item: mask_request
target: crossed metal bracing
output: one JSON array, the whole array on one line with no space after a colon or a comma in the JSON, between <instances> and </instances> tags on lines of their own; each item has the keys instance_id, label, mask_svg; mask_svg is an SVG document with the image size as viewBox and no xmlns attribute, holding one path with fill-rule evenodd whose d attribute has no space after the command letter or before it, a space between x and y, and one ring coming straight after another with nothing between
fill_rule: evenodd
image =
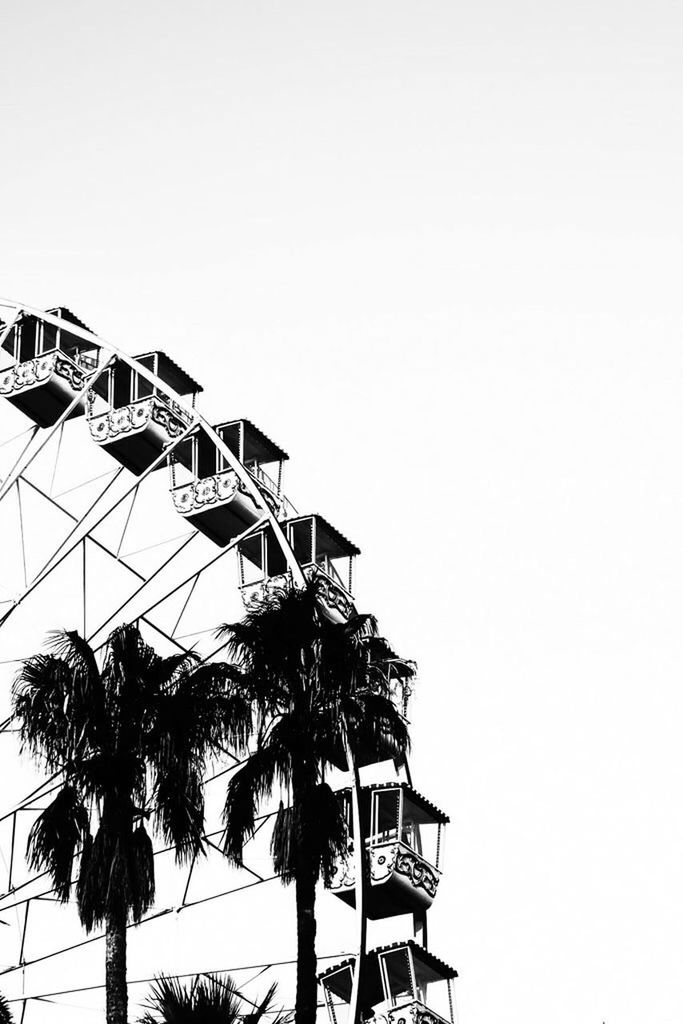
<instances>
[{"instance_id":1,"label":"crossed metal bracing","mask_svg":"<svg viewBox=\"0 0 683 1024\"><path fill-rule=\"evenodd\" d=\"M152 536L148 536L145 543L135 543L135 514L138 519L155 482L151 475L142 480L127 480L122 468L88 477L55 494L54 483L62 460L67 458L59 434L52 467L47 466L50 485L29 464L0 495L5 505L15 500L16 536L20 587L14 595L0 597L0 624L4 622L71 557L78 553L82 564L83 614L82 631L90 640L123 616L144 620L165 601L187 587L189 592L172 631L168 633L158 623L148 622L178 648L177 633L197 584L208 570L236 548L237 543L254 530L246 531L227 546L217 550L192 529L178 530L178 524L168 509L167 535L159 536L159 519L155 517ZM88 622L89 584L102 588L102 579L89 580L87 558L89 547L110 558L117 567L125 570L131 581L123 602L101 621ZM52 509L62 521L62 536L45 559L30 568L30 558L36 548L45 547L45 513ZM77 514L64 498L87 488L89 505L85 516ZM172 576L175 565L181 570L180 557L191 545L199 551L193 562L184 561L189 567L178 579ZM44 507L29 524L25 507L29 496L42 502ZM33 433L24 451L34 442Z\"/></svg>"}]
</instances>

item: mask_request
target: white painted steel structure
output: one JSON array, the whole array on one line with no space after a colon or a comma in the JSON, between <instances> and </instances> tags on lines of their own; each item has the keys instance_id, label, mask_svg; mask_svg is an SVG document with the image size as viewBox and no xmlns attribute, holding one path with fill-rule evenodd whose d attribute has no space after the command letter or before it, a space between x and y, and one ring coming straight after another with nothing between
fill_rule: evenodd
<instances>
[{"instance_id":1,"label":"white painted steel structure","mask_svg":"<svg viewBox=\"0 0 683 1024\"><path fill-rule=\"evenodd\" d=\"M199 592L211 573L224 568L226 555L238 556L244 585L243 552L259 536L261 552L274 543L285 570L298 586L313 572L324 571L329 598L328 612L336 617L352 607L349 583L347 588L330 567L329 554L316 565L315 531L331 529L341 552L346 542L350 559L357 550L317 516L311 519L312 564L306 566L296 550L293 505L277 491L278 501L257 467L248 468L226 442L221 429L214 428L197 409L194 401L174 388L164 375L95 334L65 310L45 311L0 298L0 352L8 359L7 340L20 338L19 324L34 324L37 337L57 337L56 348L0 369L0 394L30 414L36 408L21 396L49 387L60 361L61 332L76 343L76 357L63 359L65 377L50 390L49 424L30 428L26 444L7 439L13 457L0 481L0 531L3 509L16 507L16 554L13 580L0 578L6 597L0 591L0 662L11 665L39 649L46 630L63 624L55 620L82 584L82 617L77 626L93 646L100 646L115 624L135 620L172 649L197 648L205 659L219 655L222 648L205 640L210 628L181 634L180 625L194 613L207 614ZM28 956L29 911L50 896L43 877L28 877L17 886L24 816L30 817L50 790L46 782L27 797L21 795L0 821L9 833L5 850L0 834L0 851L4 857L8 883L0 894L0 924L8 914L16 917L18 952L16 961L3 962L0 945L0 983L20 974L23 990L11 996L24 1024L44 1018L44 999L58 999L63 990L31 984L38 966L65 951L49 949L38 957ZM252 521L217 547L174 508L176 487L157 486L159 468L182 456L184 442L200 437L215 450L217 461L230 475L226 501L238 490L256 510ZM97 401L109 406L107 431L118 431L133 439L149 429L155 401L161 410L156 427L146 434L147 451L132 473L112 446L110 456L92 428ZM354 843L356 936L353 953L361 964L366 951L368 860L364 842ZM360 775L347 743L354 836L363 835ZM112 404L118 371L135 380L135 401L115 410ZM218 897L210 895L193 903L188 898L195 864L191 866L180 903L150 914L150 921ZM91 585L89 563L93 554L108 565L106 585ZM354 974L349 1021L359 1020L359 969ZM124 550L139 519L146 544L138 549ZM42 504L33 525L27 519L27 494ZM221 497L216 476L204 488L214 503ZM69 486L54 494L54 484L66 467ZM4 732L11 741L13 723L5 706ZM426 944L425 916L417 916L416 927ZM269 879L245 865L256 885ZM14 639L25 637L28 648L10 649ZM263 587L268 585L267 555L263 553ZM122 570L126 582L116 589L113 577ZM187 530L178 536L164 536L179 524ZM66 499L86 495L77 508ZM20 356L20 342L15 340L12 356ZM222 573L213 586L227 587ZM88 989L85 981L68 994ZM50 515L60 528L45 525ZM140 505L150 510L140 521ZM123 464L112 468L111 455Z\"/></svg>"}]
</instances>

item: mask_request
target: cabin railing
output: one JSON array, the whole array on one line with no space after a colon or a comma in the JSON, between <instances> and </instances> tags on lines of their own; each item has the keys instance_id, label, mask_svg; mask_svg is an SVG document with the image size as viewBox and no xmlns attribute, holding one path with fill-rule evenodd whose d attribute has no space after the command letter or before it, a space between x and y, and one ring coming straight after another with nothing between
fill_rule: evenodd
<instances>
[{"instance_id":1,"label":"cabin railing","mask_svg":"<svg viewBox=\"0 0 683 1024\"><path fill-rule=\"evenodd\" d=\"M178 403L162 394L156 393L148 396L140 397L116 407L111 407L102 414L94 413L93 418L108 413L115 413L130 409L132 410L149 404L153 404L164 407L167 411L189 426L192 421L191 415Z\"/></svg>"},{"instance_id":2,"label":"cabin railing","mask_svg":"<svg viewBox=\"0 0 683 1024\"><path fill-rule=\"evenodd\" d=\"M163 430L170 439L178 438L192 422L192 417L176 403L158 394L140 398L122 406L110 407L100 412L95 412L95 397L91 390L88 394L87 419L91 435L97 443L106 445L122 437L140 432L152 425Z\"/></svg>"},{"instance_id":3,"label":"cabin railing","mask_svg":"<svg viewBox=\"0 0 683 1024\"><path fill-rule=\"evenodd\" d=\"M165 403L173 414L189 425L191 421L191 417L180 404L173 399L157 392L153 396Z\"/></svg>"},{"instance_id":4,"label":"cabin railing","mask_svg":"<svg viewBox=\"0 0 683 1024\"><path fill-rule=\"evenodd\" d=\"M304 574L308 580L318 579L322 581L321 597L325 603L336 609L347 618L353 613L352 598L345 586L338 579L334 579L318 565L314 564L302 565ZM252 581L240 581L240 589L245 606L249 608L253 602L264 598L271 592L282 587L292 579L289 572Z\"/></svg>"},{"instance_id":5,"label":"cabin railing","mask_svg":"<svg viewBox=\"0 0 683 1024\"><path fill-rule=\"evenodd\" d=\"M258 483L264 486L276 496L280 497L280 487L258 463L252 463L247 468L250 473Z\"/></svg>"},{"instance_id":6,"label":"cabin railing","mask_svg":"<svg viewBox=\"0 0 683 1024\"><path fill-rule=\"evenodd\" d=\"M383 1012L374 1015L370 1020L374 1024L424 1024L450 1024L447 1020L420 1000L415 999L400 1003L387 1009Z\"/></svg>"},{"instance_id":7,"label":"cabin railing","mask_svg":"<svg viewBox=\"0 0 683 1024\"><path fill-rule=\"evenodd\" d=\"M365 838L365 844L369 854L370 884L380 884L393 873L404 876L416 889L422 888L430 899L434 899L442 873L434 864L403 841L396 838L388 839L376 835ZM352 857L353 847L351 839L348 852L340 858L332 888L347 888L356 884Z\"/></svg>"},{"instance_id":8,"label":"cabin railing","mask_svg":"<svg viewBox=\"0 0 683 1024\"><path fill-rule=\"evenodd\" d=\"M381 845L366 841L370 854L370 870L371 882L379 883L392 872L405 877L415 889L423 889L430 899L434 899L442 872L423 856L401 840L395 841Z\"/></svg>"},{"instance_id":9,"label":"cabin railing","mask_svg":"<svg viewBox=\"0 0 683 1024\"><path fill-rule=\"evenodd\" d=\"M344 594L350 597L352 596L348 588L348 584L344 582L335 567L331 559L327 556L323 556L320 561L309 563L303 567L310 570L312 574L318 573L326 577L334 584L343 590Z\"/></svg>"},{"instance_id":10,"label":"cabin railing","mask_svg":"<svg viewBox=\"0 0 683 1024\"><path fill-rule=\"evenodd\" d=\"M94 356L86 352L80 351L77 353L76 360L77 364L87 373L94 372L97 368L99 364L99 354Z\"/></svg>"},{"instance_id":11,"label":"cabin railing","mask_svg":"<svg viewBox=\"0 0 683 1024\"><path fill-rule=\"evenodd\" d=\"M81 390L88 375L73 358L60 349L55 348L43 354L5 368L0 375L0 394L9 395L14 391L40 386L46 382L54 372L61 377L75 390Z\"/></svg>"},{"instance_id":12,"label":"cabin railing","mask_svg":"<svg viewBox=\"0 0 683 1024\"><path fill-rule=\"evenodd\" d=\"M174 472L172 474L171 492L176 509L183 514L193 513L207 506L231 501L238 492L250 498L249 492L234 470L225 469L215 474L193 479L185 483L179 484L174 483ZM271 511L276 515L280 512L279 498L259 484L260 490Z\"/></svg>"},{"instance_id":13,"label":"cabin railing","mask_svg":"<svg viewBox=\"0 0 683 1024\"><path fill-rule=\"evenodd\" d=\"M297 510L278 485L260 465L255 464L246 467L249 473L262 489L264 489L277 499L278 507L278 519L284 519L293 518L298 514Z\"/></svg>"}]
</instances>

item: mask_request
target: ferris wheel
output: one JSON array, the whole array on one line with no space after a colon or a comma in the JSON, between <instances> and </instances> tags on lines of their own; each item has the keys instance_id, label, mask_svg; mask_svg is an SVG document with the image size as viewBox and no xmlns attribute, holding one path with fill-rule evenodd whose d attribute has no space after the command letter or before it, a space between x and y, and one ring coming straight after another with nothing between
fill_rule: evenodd
<instances>
[{"instance_id":1,"label":"ferris wheel","mask_svg":"<svg viewBox=\"0 0 683 1024\"><path fill-rule=\"evenodd\" d=\"M213 425L201 413L202 386L165 351L154 349L132 357L94 333L66 307L45 311L0 299L0 485L0 529L4 540L0 576L0 778L0 991L9 998L17 1021L28 1024L102 1020L103 1000L101 936L82 934L74 907L57 903L48 876L30 871L24 860L27 833L57 781L40 777L19 751L9 707L10 684L19 662L42 648L50 629L77 629L96 649L120 623L136 621L151 644L163 653L193 650L207 661L222 656L215 630L288 576L297 585L316 578L323 614L340 623L353 612L353 569L359 549L319 513L300 514L282 490L286 452L249 419L229 419ZM427 947L427 912L438 892L446 815L413 787L407 764L354 765L336 781L351 826L349 856L340 860L319 924L320 983L331 1024L375 1018L389 1024L455 1024L452 983L457 973ZM270 813L264 812L242 868L229 867L219 850L221 793L228 773L239 764L235 757L206 778L207 856L182 872L173 864L173 849L157 850L157 904L130 933L129 972L131 1021L155 973L187 976L229 971L246 996L277 980L280 1005L292 1007L295 953L286 893L273 874L268 848Z\"/></svg>"}]
</instances>

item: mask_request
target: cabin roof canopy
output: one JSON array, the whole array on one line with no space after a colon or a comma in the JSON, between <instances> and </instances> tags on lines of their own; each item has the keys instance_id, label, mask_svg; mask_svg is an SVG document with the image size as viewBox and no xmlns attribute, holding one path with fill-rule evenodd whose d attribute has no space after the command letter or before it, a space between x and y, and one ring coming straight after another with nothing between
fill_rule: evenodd
<instances>
[{"instance_id":1,"label":"cabin roof canopy","mask_svg":"<svg viewBox=\"0 0 683 1024\"><path fill-rule=\"evenodd\" d=\"M376 948L369 955L374 959L380 955L394 950L409 949L413 955L418 983L426 983L457 978L457 971L413 939L404 941L399 941Z\"/></svg>"},{"instance_id":2,"label":"cabin roof canopy","mask_svg":"<svg viewBox=\"0 0 683 1024\"><path fill-rule=\"evenodd\" d=\"M387 782L363 786L362 789L367 792L394 790L403 789L404 798L409 801L418 812L414 817L418 824L429 824L434 822L445 824L450 822L449 816L420 793L406 783Z\"/></svg>"},{"instance_id":3,"label":"cabin roof canopy","mask_svg":"<svg viewBox=\"0 0 683 1024\"><path fill-rule=\"evenodd\" d=\"M94 333L91 328L87 325L68 308L66 307L56 307L46 310L46 313L50 314L66 321L84 330ZM82 344L87 344L83 340Z\"/></svg>"},{"instance_id":4,"label":"cabin roof canopy","mask_svg":"<svg viewBox=\"0 0 683 1024\"><path fill-rule=\"evenodd\" d=\"M367 953L367 961L375 977L366 978L366 990L363 994L365 1002L375 1005L384 998L378 983L378 960L380 955L401 950L412 951L418 984L427 984L431 982L453 979L458 976L456 970L427 950L413 939L409 939L377 947ZM346 1003L350 1001L350 992L349 975L345 968L355 969L356 957L349 957L339 962L318 975L319 981L324 982L327 989ZM399 979L399 984L408 989L412 989L412 981L407 970L407 963L405 979Z\"/></svg>"},{"instance_id":5,"label":"cabin roof canopy","mask_svg":"<svg viewBox=\"0 0 683 1024\"><path fill-rule=\"evenodd\" d=\"M82 320L66 307L55 307L45 310L46 313L57 317L86 331L93 332ZM23 321L36 324L40 321L40 316L22 311L17 319L17 327ZM70 347L84 349L91 347L94 343L71 335ZM1 348L12 353L14 344L11 330ZM0 333L7 325L7 321L0 320ZM48 325L50 330L57 330L52 325Z\"/></svg>"},{"instance_id":6,"label":"cabin roof canopy","mask_svg":"<svg viewBox=\"0 0 683 1024\"><path fill-rule=\"evenodd\" d=\"M247 419L238 419L217 424L214 428L219 434L242 430L243 437L244 461L255 460L260 463L265 463L286 461L289 457L287 453L267 436L260 428Z\"/></svg>"},{"instance_id":7,"label":"cabin roof canopy","mask_svg":"<svg viewBox=\"0 0 683 1024\"><path fill-rule=\"evenodd\" d=\"M318 980L323 983L329 991L343 1002L350 1003L351 995L352 982L347 969L350 968L352 973L355 966L355 957L349 957L324 970L318 976Z\"/></svg>"},{"instance_id":8,"label":"cabin roof canopy","mask_svg":"<svg viewBox=\"0 0 683 1024\"><path fill-rule=\"evenodd\" d=\"M342 534L323 517L317 514L300 516L287 520L289 526L309 520L316 520L317 556L324 555L333 558L360 555L360 549Z\"/></svg>"},{"instance_id":9,"label":"cabin roof canopy","mask_svg":"<svg viewBox=\"0 0 683 1024\"><path fill-rule=\"evenodd\" d=\"M136 356L135 360L152 369L156 356L156 375L179 395L197 394L203 392L204 388L185 371L169 356L164 351L154 350Z\"/></svg>"}]
</instances>

